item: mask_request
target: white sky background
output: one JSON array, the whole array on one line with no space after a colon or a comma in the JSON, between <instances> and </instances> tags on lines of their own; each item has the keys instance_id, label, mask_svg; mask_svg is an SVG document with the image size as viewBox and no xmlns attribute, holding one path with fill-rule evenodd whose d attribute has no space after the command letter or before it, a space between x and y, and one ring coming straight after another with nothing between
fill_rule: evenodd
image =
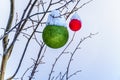
<instances>
[{"instance_id":1,"label":"white sky background","mask_svg":"<svg viewBox=\"0 0 120 80\"><path fill-rule=\"evenodd\" d=\"M73 64L74 66L74 68L79 68L83 71L81 73L76 76L78 77L73 77L72 80L78 80L79 77L79 80L120 80L120 40L120 18L120 1L118 0L94 0L94 1L84 7L78 11L78 13L80 16L83 23L82 29L77 34L81 36L82 37L86 36L90 33L93 32L91 33L99 32L99 34L95 36L91 39L86 40L81 46L83 48L76 53L80 53L79 54L75 56L75 59ZM0 16L0 28L5 26L9 11L9 4L7 0L0 0L0 11L1 9ZM55 56L54 52L57 50L54 50L54 51L50 49L51 53L50 55ZM0 30L0 35L1 35L3 30ZM0 49L2 48L0 42ZM20 2L23 2L19 0L17 0ZM19 3L18 5L21 7L21 6ZM10 73L6 73L9 75L10 75ZM12 70L8 70L8 72L10 71ZM78 38L75 39L78 40ZM45 71L44 68L43 71ZM22 6L24 6L23 4ZM1 54L1 50L0 52Z\"/></svg>"}]
</instances>

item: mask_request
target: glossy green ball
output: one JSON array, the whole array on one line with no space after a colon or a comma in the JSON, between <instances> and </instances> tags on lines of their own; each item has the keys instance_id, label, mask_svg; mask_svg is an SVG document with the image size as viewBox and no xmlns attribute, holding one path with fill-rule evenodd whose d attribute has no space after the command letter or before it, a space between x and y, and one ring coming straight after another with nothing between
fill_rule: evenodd
<instances>
[{"instance_id":1,"label":"glossy green ball","mask_svg":"<svg viewBox=\"0 0 120 80\"><path fill-rule=\"evenodd\" d=\"M65 45L68 40L69 35L68 32L67 28L63 26L49 25L48 25L44 28L42 36L44 43L48 46L52 48L59 48Z\"/></svg>"}]
</instances>

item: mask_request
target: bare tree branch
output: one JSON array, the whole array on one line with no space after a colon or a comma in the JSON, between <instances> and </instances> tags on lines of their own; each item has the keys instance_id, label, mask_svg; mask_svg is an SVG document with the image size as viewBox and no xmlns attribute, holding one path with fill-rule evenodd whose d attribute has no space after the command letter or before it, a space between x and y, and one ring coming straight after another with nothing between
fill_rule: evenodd
<instances>
[{"instance_id":1,"label":"bare tree branch","mask_svg":"<svg viewBox=\"0 0 120 80\"><path fill-rule=\"evenodd\" d=\"M86 40L89 38L93 38L91 37L98 34L99 33L92 34L91 32L88 36L83 38L82 40L82 37L78 44L74 50L71 54L71 56L68 63L66 74L66 80L70 79L69 78L69 71L71 63L73 59L73 55L74 56L76 51L78 50L80 45Z\"/></svg>"},{"instance_id":2,"label":"bare tree branch","mask_svg":"<svg viewBox=\"0 0 120 80\"><path fill-rule=\"evenodd\" d=\"M64 53L69 46L72 42L74 40L75 34L74 32L72 39L71 40L64 49L61 53L56 59L52 66L52 68L50 72L48 80L51 80L52 74L54 71L54 69L58 61Z\"/></svg>"},{"instance_id":3,"label":"bare tree branch","mask_svg":"<svg viewBox=\"0 0 120 80\"><path fill-rule=\"evenodd\" d=\"M0 76L1 80L4 80L4 78L6 67L7 62L10 55L12 51L13 47L12 45L10 49L9 47L7 54L6 52L5 54L8 43L9 39L8 41L8 35L4 37L3 40L3 53L4 51L1 65L1 72ZM9 30L11 27L13 19L14 13L14 0L10 0L10 11L8 23L5 31L4 30L4 35L8 30L9 32Z\"/></svg>"},{"instance_id":4,"label":"bare tree branch","mask_svg":"<svg viewBox=\"0 0 120 80\"><path fill-rule=\"evenodd\" d=\"M29 79L30 80L33 78L37 68L39 64L38 61L39 63L40 56L44 47L44 43L40 48L40 50L38 54L37 59L35 63L30 76Z\"/></svg>"},{"instance_id":5,"label":"bare tree branch","mask_svg":"<svg viewBox=\"0 0 120 80\"><path fill-rule=\"evenodd\" d=\"M65 16L67 20L71 14L83 7L85 5L91 2L92 0L89 1L83 4L79 7L78 6L81 0L75 0L77 1L71 0L60 0L54 1L56 0L50 0L49 2L42 0L29 0L21 16L20 20L18 20L18 13L16 13L16 18L14 26L12 26L14 13L14 0L11 0L11 5L10 14L6 28L2 28L4 29L4 33L3 34L0 38L0 41L3 41L3 54L2 58L0 80L4 80L6 64L7 64L9 58L11 57L12 51L15 47L14 46L19 39L19 36L22 35L24 36L21 36L27 38L27 42L23 45L23 51L21 51L20 62L19 60L18 65L15 71L11 77L6 80L19 79L23 80L26 75L27 72L31 70L30 77L29 75L29 80L35 79L35 74L37 71L37 69L40 64L44 64L44 62L42 62L42 60L47 49L47 46L44 45L46 44L36 36L39 34L41 35L42 31L41 28L40 28L40 31L38 27L44 27L46 23L46 17L48 13L52 11L52 9L56 9L57 10L61 11L62 15L59 16ZM54 62L51 68L50 72L48 76L48 80L64 80L62 79L66 78L66 80L70 79L73 76L80 72L80 70L77 71L71 74L69 72L71 65L72 60L75 53L79 48L81 43L88 38L91 38L93 34L92 33L88 36L81 39L79 43L75 48L73 52L69 51L67 51L68 48L74 40L76 33L75 31L74 33L72 36L72 37L69 42L63 50L57 57ZM25 71L21 77L22 78L15 78L18 73L19 72L21 67L23 66L22 63L26 54L31 41L33 41L37 43L38 46L39 44L39 50L36 58L30 58L33 60L33 64L29 67ZM55 68L60 59L62 58L63 54L67 54L65 53L69 54L71 53L67 66L67 70L65 72L61 72L61 70L57 76L53 75ZM9 35L12 32L14 32L14 34L10 40L9 42ZM69 9L69 8L73 2L74 6L73 4L70 10ZM34 12L35 9L38 12ZM55 6L57 7L53 8L53 6ZM60 6L56 6L57 5L61 5ZM31 24L26 24L29 23ZM30 34L29 32L30 30ZM8 44L9 43L9 46Z\"/></svg>"}]
</instances>

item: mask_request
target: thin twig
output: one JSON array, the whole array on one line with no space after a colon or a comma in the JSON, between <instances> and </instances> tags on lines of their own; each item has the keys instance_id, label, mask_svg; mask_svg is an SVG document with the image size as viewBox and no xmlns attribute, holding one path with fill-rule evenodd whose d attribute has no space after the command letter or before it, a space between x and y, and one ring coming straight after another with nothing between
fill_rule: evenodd
<instances>
[{"instance_id":1,"label":"thin twig","mask_svg":"<svg viewBox=\"0 0 120 80\"><path fill-rule=\"evenodd\" d=\"M74 10L77 6L81 0L78 0L74 7L73 8L69 13L67 17L66 16L66 20L73 12L76 12Z\"/></svg>"},{"instance_id":2,"label":"thin twig","mask_svg":"<svg viewBox=\"0 0 120 80\"><path fill-rule=\"evenodd\" d=\"M30 76L29 79L30 80L33 78L37 68L39 64L38 64L40 56L44 47L44 43L40 48L40 50L37 57L37 60L36 60L33 68Z\"/></svg>"},{"instance_id":3,"label":"thin twig","mask_svg":"<svg viewBox=\"0 0 120 80\"><path fill-rule=\"evenodd\" d=\"M82 43L83 42L89 38L93 38L91 37L98 34L98 33L93 34L91 33L86 37L84 37L84 38L80 40L78 44L74 50L71 54L71 56L68 63L66 74L66 80L70 79L69 78L69 71L71 63L73 59L73 55L74 56L76 51L77 51L79 47Z\"/></svg>"},{"instance_id":4,"label":"thin twig","mask_svg":"<svg viewBox=\"0 0 120 80\"><path fill-rule=\"evenodd\" d=\"M56 59L52 66L52 68L50 72L48 80L50 80L53 72L54 72L54 69L56 64L61 57L69 46L72 42L74 40L75 34L76 33L74 33L71 40L64 49L61 53Z\"/></svg>"},{"instance_id":5,"label":"thin twig","mask_svg":"<svg viewBox=\"0 0 120 80\"><path fill-rule=\"evenodd\" d=\"M23 79L25 75L30 69L34 67L34 65L33 65L28 68L27 69L23 74L21 78L21 80L23 80Z\"/></svg>"},{"instance_id":6,"label":"thin twig","mask_svg":"<svg viewBox=\"0 0 120 80\"><path fill-rule=\"evenodd\" d=\"M71 74L68 78L69 79L75 75L81 72L83 70L79 70Z\"/></svg>"}]
</instances>

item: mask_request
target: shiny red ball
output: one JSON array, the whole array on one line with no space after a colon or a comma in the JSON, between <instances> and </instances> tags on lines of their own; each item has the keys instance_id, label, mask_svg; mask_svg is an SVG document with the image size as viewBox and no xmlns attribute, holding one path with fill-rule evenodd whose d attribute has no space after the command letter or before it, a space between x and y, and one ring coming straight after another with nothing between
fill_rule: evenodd
<instances>
[{"instance_id":1,"label":"shiny red ball","mask_svg":"<svg viewBox=\"0 0 120 80\"><path fill-rule=\"evenodd\" d=\"M69 24L70 29L73 31L77 31L81 29L82 25L81 21L77 19L72 19Z\"/></svg>"}]
</instances>

